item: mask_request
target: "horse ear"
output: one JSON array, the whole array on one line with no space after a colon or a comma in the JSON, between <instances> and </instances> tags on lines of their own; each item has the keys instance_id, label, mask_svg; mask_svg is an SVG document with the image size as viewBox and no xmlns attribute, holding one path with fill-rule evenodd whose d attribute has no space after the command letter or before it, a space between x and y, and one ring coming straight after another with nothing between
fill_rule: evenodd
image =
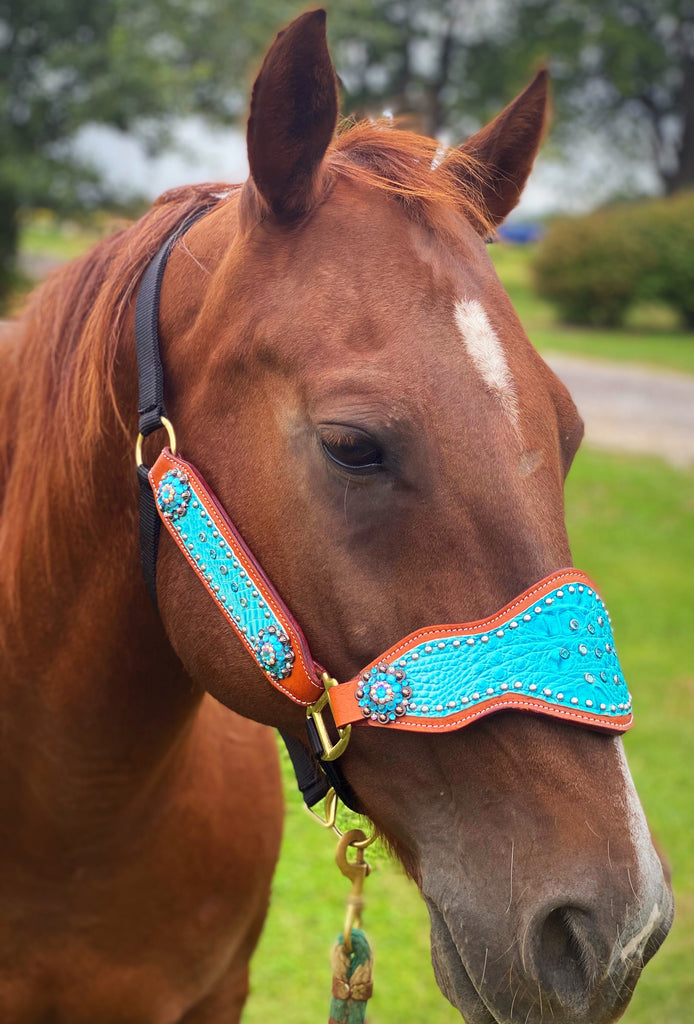
<instances>
[{"instance_id":1,"label":"horse ear","mask_svg":"<svg viewBox=\"0 0 694 1024\"><path fill-rule=\"evenodd\" d=\"M497 227L518 202L531 170L541 142L548 112L548 72L543 68L537 74L529 86L490 123L466 141L460 148L461 153L473 158L473 165L465 182L466 188L481 197L488 227ZM486 233L485 228L479 225L480 233Z\"/></svg>"},{"instance_id":2,"label":"horse ear","mask_svg":"<svg viewBox=\"0 0 694 1024\"><path fill-rule=\"evenodd\" d=\"M327 48L325 10L315 10L299 17L277 36L266 56L254 85L247 131L247 144L251 177L260 195L274 216L285 221L300 217L311 207L317 188L320 165L336 128L338 105L336 76Z\"/></svg>"}]
</instances>

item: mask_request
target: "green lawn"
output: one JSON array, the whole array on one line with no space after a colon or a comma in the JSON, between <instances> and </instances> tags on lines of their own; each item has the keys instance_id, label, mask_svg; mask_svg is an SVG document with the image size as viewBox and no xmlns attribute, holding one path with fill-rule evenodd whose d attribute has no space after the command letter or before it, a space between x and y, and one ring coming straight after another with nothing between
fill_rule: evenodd
<instances>
[{"instance_id":1,"label":"green lawn","mask_svg":"<svg viewBox=\"0 0 694 1024\"><path fill-rule=\"evenodd\" d=\"M645 972L624 1021L628 1024L691 1024L694 999L694 851L691 844L694 819L691 778L694 707L694 664L691 621L694 608L694 474L677 472L661 464L583 451L579 454L567 485L568 520L575 562L595 578L608 601L623 664L635 701L636 727L625 739L633 773L652 827L673 866L677 905L677 921L665 946ZM261 1024L278 1018L285 1024L305 1024L326 1019L330 987L329 948L341 925L348 884L333 863L333 839L303 813L289 778L286 834L269 920L253 965L253 993L244 1017L245 1024ZM375 994L370 1004L370 1024L450 1024L461 1019L437 990L429 963L427 913L415 889L394 865L379 859L375 873L367 880L365 927L376 951Z\"/></svg>"},{"instance_id":2,"label":"green lawn","mask_svg":"<svg viewBox=\"0 0 694 1024\"><path fill-rule=\"evenodd\" d=\"M622 361L636 362L694 374L694 332L681 330L672 312L664 306L637 306L630 315L624 330L572 327L558 323L553 308L533 292L532 277L533 246L523 247L498 243L488 247L494 264L530 339L542 354L558 352Z\"/></svg>"}]
</instances>

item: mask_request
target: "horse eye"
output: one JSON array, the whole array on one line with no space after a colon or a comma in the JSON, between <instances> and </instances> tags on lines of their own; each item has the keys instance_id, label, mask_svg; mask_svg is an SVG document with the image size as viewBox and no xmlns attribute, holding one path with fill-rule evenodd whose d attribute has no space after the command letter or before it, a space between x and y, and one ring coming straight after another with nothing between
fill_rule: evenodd
<instances>
[{"instance_id":1,"label":"horse eye","mask_svg":"<svg viewBox=\"0 0 694 1024\"><path fill-rule=\"evenodd\" d=\"M330 460L340 467L355 472L374 471L383 465L383 454L378 445L366 435L356 434L332 434L324 434L321 438L321 443L324 451Z\"/></svg>"}]
</instances>

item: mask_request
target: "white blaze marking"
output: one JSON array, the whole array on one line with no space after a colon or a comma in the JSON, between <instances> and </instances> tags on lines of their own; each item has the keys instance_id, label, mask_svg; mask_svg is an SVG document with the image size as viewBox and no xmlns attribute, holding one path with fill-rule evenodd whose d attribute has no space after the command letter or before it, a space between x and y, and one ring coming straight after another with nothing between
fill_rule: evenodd
<instances>
[{"instance_id":1,"label":"white blaze marking","mask_svg":"<svg viewBox=\"0 0 694 1024\"><path fill-rule=\"evenodd\" d=\"M623 949L620 956L621 960L625 961L631 958L632 954L639 950L645 941L650 935L660 915L660 909L658 904L656 903L653 908L646 924L637 935L630 940Z\"/></svg>"},{"instance_id":2,"label":"white blaze marking","mask_svg":"<svg viewBox=\"0 0 694 1024\"><path fill-rule=\"evenodd\" d=\"M507 362L504 351L497 334L490 322L481 303L475 299L461 299L454 305L454 316L467 350L476 368L489 390L497 396L504 410L516 426L518 418L518 406L515 389L515 383Z\"/></svg>"},{"instance_id":3,"label":"white blaze marking","mask_svg":"<svg viewBox=\"0 0 694 1024\"><path fill-rule=\"evenodd\" d=\"M622 775L624 780L627 819L638 869L638 895L642 903L646 903L660 892L662 884L662 868L653 844L647 822L633 782L626 758L621 737L615 737L614 742Z\"/></svg>"}]
</instances>

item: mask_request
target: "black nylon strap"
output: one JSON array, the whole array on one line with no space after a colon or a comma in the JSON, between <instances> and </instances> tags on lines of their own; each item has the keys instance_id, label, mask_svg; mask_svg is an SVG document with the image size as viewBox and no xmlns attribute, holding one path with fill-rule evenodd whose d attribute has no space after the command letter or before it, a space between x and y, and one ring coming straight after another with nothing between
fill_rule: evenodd
<instances>
[{"instance_id":1,"label":"black nylon strap","mask_svg":"<svg viewBox=\"0 0 694 1024\"><path fill-rule=\"evenodd\" d=\"M166 240L148 266L138 290L135 312L135 333L139 386L139 432L144 438L162 426L161 417L165 415L163 370L160 355L158 326L161 285L166 264L175 243L193 224L212 208L207 206L185 220ZM137 470L139 488L140 530L140 553L145 585L156 609L158 605L156 591L156 567L161 523L156 506L153 492L148 479L146 466L140 465Z\"/></svg>"},{"instance_id":2,"label":"black nylon strap","mask_svg":"<svg viewBox=\"0 0 694 1024\"><path fill-rule=\"evenodd\" d=\"M309 740L316 765L323 771L330 786L334 788L339 799L350 809L360 814L356 796L347 782L337 761L327 761L322 759L323 745L312 717L306 719L306 727ZM309 756L304 749L305 757Z\"/></svg>"},{"instance_id":3,"label":"black nylon strap","mask_svg":"<svg viewBox=\"0 0 694 1024\"><path fill-rule=\"evenodd\" d=\"M327 795L330 785L325 775L321 770L315 758L311 756L302 743L293 736L280 732L293 766L298 788L307 807L311 808Z\"/></svg>"},{"instance_id":4,"label":"black nylon strap","mask_svg":"<svg viewBox=\"0 0 694 1024\"><path fill-rule=\"evenodd\" d=\"M193 224L208 212L211 207L205 207L188 218L167 239L149 264L140 284L135 307L135 329L139 382L139 395L138 410L140 414L139 432L145 437L161 426L161 417L165 415L163 370L160 355L158 326L161 284L168 259L175 244L181 236L185 234Z\"/></svg>"}]
</instances>

